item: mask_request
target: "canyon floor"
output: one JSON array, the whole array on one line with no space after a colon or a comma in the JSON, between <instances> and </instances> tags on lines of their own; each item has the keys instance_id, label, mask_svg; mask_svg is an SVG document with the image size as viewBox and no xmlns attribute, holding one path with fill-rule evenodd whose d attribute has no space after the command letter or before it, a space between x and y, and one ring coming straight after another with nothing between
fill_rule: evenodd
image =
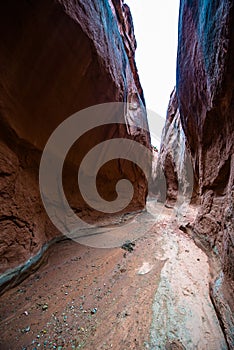
<instances>
[{"instance_id":1,"label":"canyon floor","mask_svg":"<svg viewBox=\"0 0 234 350\"><path fill-rule=\"evenodd\" d=\"M179 227L193 221L196 209L191 207L180 215L180 221L174 210L161 206L157 220L143 235L123 248L114 248L104 249L87 247L66 238L50 247L45 260L36 272L32 274L19 285L5 293L0 299L0 349L84 349L93 350L158 349L215 350L228 349L209 295L210 270L207 256ZM137 214L142 223L147 213Z\"/></svg>"}]
</instances>

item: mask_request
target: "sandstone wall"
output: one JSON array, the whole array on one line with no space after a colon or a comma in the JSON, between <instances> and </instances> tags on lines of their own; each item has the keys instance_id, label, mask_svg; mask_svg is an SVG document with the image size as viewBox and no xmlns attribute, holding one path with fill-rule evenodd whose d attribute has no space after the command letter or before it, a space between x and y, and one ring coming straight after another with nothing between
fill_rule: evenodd
<instances>
[{"instance_id":1,"label":"sandstone wall","mask_svg":"<svg viewBox=\"0 0 234 350\"><path fill-rule=\"evenodd\" d=\"M219 276L213 271L215 278L211 285L211 294L231 349L234 342L233 335L233 298L232 298L234 274L234 151L234 77L234 10L233 1L227 0L218 1L202 0L195 2L188 0L182 0L180 4L177 69L176 97L170 101L167 120L163 137L160 158L166 171L166 176L169 180L169 188L173 190L167 194L169 200L173 200L176 195L176 180L179 176L176 172L176 168L170 161L171 148L175 149L176 145L171 140L178 140L183 130L192 161L194 173L194 196L198 198L201 203L198 215L193 226L193 231L207 252L213 252L216 261L221 268ZM171 118L171 110L174 105L175 111ZM183 164L183 159L179 157L179 163Z\"/></svg>"},{"instance_id":2,"label":"sandstone wall","mask_svg":"<svg viewBox=\"0 0 234 350\"><path fill-rule=\"evenodd\" d=\"M21 264L38 253L43 245L59 234L48 218L42 205L39 193L38 171L41 153L49 136L60 123L72 114L84 108L104 102L127 101L132 93L140 104L144 104L144 98L134 59L136 44L130 11L128 7L119 0L84 1L66 0L55 1L49 0L36 1L32 0L11 0L1 3L0 20L0 34L2 39L0 45L0 194L0 272L4 272ZM101 215L92 211L85 203L77 191L77 166L88 150L106 138L121 137L137 140L149 147L150 142L148 133L144 132L139 127L135 128L132 120L132 128L114 125L100 128L95 132L84 136L77 144L64 171L64 186L71 205L77 213L88 221ZM117 179L125 177L131 180L135 189L133 201L127 210L136 210L144 207L147 193L147 183L140 169L130 162L117 161L109 164L100 172L99 185L106 200L115 198L115 186ZM147 123L146 116L142 114L142 125Z\"/></svg>"},{"instance_id":3,"label":"sandstone wall","mask_svg":"<svg viewBox=\"0 0 234 350\"><path fill-rule=\"evenodd\" d=\"M164 202L167 207L173 207L176 205L180 205L180 202L187 199L192 202L197 202L198 198L196 191L196 177L193 176L193 170L190 158L190 154L183 128L181 122L180 114L178 106L178 99L175 87L171 94L166 117L166 122L162 132L162 141L156 167L156 174L153 188L155 193L158 197L159 201Z\"/></svg>"}]
</instances>

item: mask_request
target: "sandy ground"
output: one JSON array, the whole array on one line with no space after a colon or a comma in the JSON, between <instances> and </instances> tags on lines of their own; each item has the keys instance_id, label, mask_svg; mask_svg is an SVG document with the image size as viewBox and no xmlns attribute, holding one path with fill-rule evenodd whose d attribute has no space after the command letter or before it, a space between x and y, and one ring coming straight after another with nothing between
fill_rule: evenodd
<instances>
[{"instance_id":1,"label":"sandy ground","mask_svg":"<svg viewBox=\"0 0 234 350\"><path fill-rule=\"evenodd\" d=\"M90 350L107 349L125 350L134 349L157 349L216 350L227 349L225 341L209 295L209 267L207 257L179 228L180 223L171 209L164 209L155 224L142 236L136 239L132 252L119 248L104 249L87 247L70 240L61 241L50 248L47 261L37 271L16 287L5 293L0 299L0 349L86 349ZM182 215L183 224L194 219L194 211ZM144 213L140 215L140 221L144 220Z\"/></svg>"}]
</instances>

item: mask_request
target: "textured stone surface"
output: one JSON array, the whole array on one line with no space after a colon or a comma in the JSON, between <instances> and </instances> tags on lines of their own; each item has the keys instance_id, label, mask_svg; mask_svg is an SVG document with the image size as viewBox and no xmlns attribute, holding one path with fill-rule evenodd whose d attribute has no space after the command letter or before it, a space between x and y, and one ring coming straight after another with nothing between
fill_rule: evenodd
<instances>
[{"instance_id":1,"label":"textured stone surface","mask_svg":"<svg viewBox=\"0 0 234 350\"><path fill-rule=\"evenodd\" d=\"M134 59L136 44L129 7L120 1L88 1L62 0L22 1L10 0L1 4L0 21L0 33L2 39L0 45L0 64L2 68L0 75L0 191L0 256L1 272L19 265L38 252L43 244L59 234L50 222L45 212L40 199L38 181L38 170L41 153L49 136L60 123L72 114L86 107L104 102L125 101L134 97L139 103L144 104L144 99L137 72ZM70 155L64 169L64 188L73 208L89 221L101 214L93 214L77 192L77 167L83 156L95 145L107 138L114 137L131 138L149 146L149 135L140 129L134 128L134 119L130 128L114 125L100 128L93 133L86 135L79 140ZM141 171L132 162L116 161L109 164L101 171L99 181L102 195L107 199L113 199L115 195L115 186L117 179L125 177L131 180L135 189L135 195L128 210L136 210L144 207L147 191L146 181ZM147 123L146 117L142 116L142 124Z\"/></svg>"},{"instance_id":2,"label":"textured stone surface","mask_svg":"<svg viewBox=\"0 0 234 350\"><path fill-rule=\"evenodd\" d=\"M153 187L154 192L158 195L158 199L163 202L169 207L173 207L177 202L181 196L190 196L193 203L197 198L195 191L195 182L193 178L192 164L191 163L184 133L181 123L176 89L174 89L170 97L167 113L166 122L162 134L162 141L157 163L155 173L155 181Z\"/></svg>"},{"instance_id":3,"label":"textured stone surface","mask_svg":"<svg viewBox=\"0 0 234 350\"><path fill-rule=\"evenodd\" d=\"M233 2L225 0L221 2L201 1L198 8L189 1L182 1L180 12L178 61L177 76L177 91L182 125L190 147L195 171L199 180L199 190L202 201L201 211L195 225L195 230L206 237L212 248L218 249L227 276L234 278L233 223L233 158L234 120L233 115L234 109L233 105L234 101L233 91L234 85L233 73L234 69L234 61Z\"/></svg>"},{"instance_id":4,"label":"textured stone surface","mask_svg":"<svg viewBox=\"0 0 234 350\"><path fill-rule=\"evenodd\" d=\"M173 200L176 186L170 161L166 162L170 152L171 143L168 144L168 136L178 139L181 132L181 123L190 151L193 165L195 180L195 190L201 202L200 209L192 229L199 238L207 252L214 252L224 273L216 282L211 284L211 292L231 349L234 342L233 335L233 303L230 297L230 290L233 294L234 266L234 152L234 94L234 14L233 1L228 0L218 1L202 0L195 3L189 0L182 0L180 6L177 69L177 94L179 114L167 119L164 136L162 150L160 157L163 161L164 166L168 163L167 175L169 179L169 188L174 189L169 196Z\"/></svg>"}]
</instances>

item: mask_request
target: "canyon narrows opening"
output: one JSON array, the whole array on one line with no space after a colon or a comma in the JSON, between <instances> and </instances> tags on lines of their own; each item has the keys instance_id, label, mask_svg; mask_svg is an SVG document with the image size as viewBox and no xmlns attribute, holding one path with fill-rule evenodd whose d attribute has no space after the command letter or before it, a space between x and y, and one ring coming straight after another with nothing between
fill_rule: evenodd
<instances>
[{"instance_id":1,"label":"canyon narrows opening","mask_svg":"<svg viewBox=\"0 0 234 350\"><path fill-rule=\"evenodd\" d=\"M0 349L118 349L155 349L217 350L234 348L233 292L234 266L234 154L233 150L234 130L234 6L232 0L202 0L196 3L186 0L180 0L178 31L178 44L175 87L170 97L165 121L155 113L147 112L147 98L135 57L137 37L130 8L123 0L80 1L70 0L9 1L1 4L0 21L0 61L2 69L0 73L0 225ZM157 124L164 125L160 146L157 151L151 144L148 121L155 118ZM155 44L151 38L152 51Z\"/></svg>"}]
</instances>

